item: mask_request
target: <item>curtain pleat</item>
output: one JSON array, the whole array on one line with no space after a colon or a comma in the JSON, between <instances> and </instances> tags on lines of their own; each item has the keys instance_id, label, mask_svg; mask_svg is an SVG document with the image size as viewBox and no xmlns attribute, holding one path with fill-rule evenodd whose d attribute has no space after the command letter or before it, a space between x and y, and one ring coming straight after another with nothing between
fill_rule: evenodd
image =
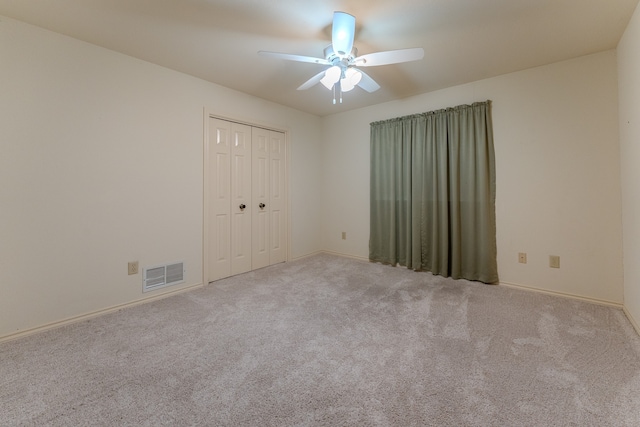
<instances>
[{"instance_id":1,"label":"curtain pleat","mask_svg":"<svg viewBox=\"0 0 640 427\"><path fill-rule=\"evenodd\" d=\"M493 283L498 281L496 254L495 195L495 163L490 101L371 123L371 209L370 256L372 261L395 265L399 264L415 270L425 270L444 276Z\"/></svg>"}]
</instances>

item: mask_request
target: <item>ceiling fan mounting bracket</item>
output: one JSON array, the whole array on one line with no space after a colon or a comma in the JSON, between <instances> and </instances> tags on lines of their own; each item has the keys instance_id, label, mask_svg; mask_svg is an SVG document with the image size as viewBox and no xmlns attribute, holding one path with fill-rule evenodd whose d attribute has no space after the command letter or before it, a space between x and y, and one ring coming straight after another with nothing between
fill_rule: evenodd
<instances>
[{"instance_id":1,"label":"ceiling fan mounting bracket","mask_svg":"<svg viewBox=\"0 0 640 427\"><path fill-rule=\"evenodd\" d=\"M342 56L335 53L332 45L328 45L323 52L325 59L330 63L334 65L338 65L345 64L342 66L346 67L354 64L354 59L357 57L358 49L354 46L349 54Z\"/></svg>"}]
</instances>

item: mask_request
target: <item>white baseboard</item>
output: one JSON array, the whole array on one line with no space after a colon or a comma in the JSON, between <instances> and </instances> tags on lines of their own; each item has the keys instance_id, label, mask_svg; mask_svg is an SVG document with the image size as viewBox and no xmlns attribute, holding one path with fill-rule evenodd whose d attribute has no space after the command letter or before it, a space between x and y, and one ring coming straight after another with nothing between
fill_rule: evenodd
<instances>
[{"instance_id":1,"label":"white baseboard","mask_svg":"<svg viewBox=\"0 0 640 427\"><path fill-rule=\"evenodd\" d=\"M323 250L318 253L323 253L338 256L344 257L361 261L365 261L370 262L368 258L337 252L325 250Z\"/></svg>"},{"instance_id":2,"label":"white baseboard","mask_svg":"<svg viewBox=\"0 0 640 427\"><path fill-rule=\"evenodd\" d=\"M604 305L614 307L620 309L624 308L623 303L601 299L582 296L574 294L548 290L530 286L507 282L499 282L498 285L508 287L534 292L574 299L592 303L600 305ZM371 261L367 258L333 251L322 250L299 258L298 259L323 253L369 262ZM630 316L625 308L625 312L629 318ZM634 325L640 334L640 329Z\"/></svg>"},{"instance_id":3,"label":"white baseboard","mask_svg":"<svg viewBox=\"0 0 640 427\"><path fill-rule=\"evenodd\" d=\"M86 320L106 314L154 301L204 286L201 282L200 284L187 286L179 289L166 291L161 293L130 302L97 310L76 316L38 326L0 337L0 343L17 339L42 332L67 325ZM329 252L320 250L315 252L290 259L291 261L303 259L316 255ZM349 255L335 253L333 254L348 257Z\"/></svg>"},{"instance_id":4,"label":"white baseboard","mask_svg":"<svg viewBox=\"0 0 640 427\"><path fill-rule=\"evenodd\" d=\"M365 261L369 262L368 258L361 257L353 255L337 252L325 250L319 250L311 253L296 257L291 259L291 261L295 261L300 260L314 256L322 254L326 254L338 256L357 260L361 261Z\"/></svg>"},{"instance_id":5,"label":"white baseboard","mask_svg":"<svg viewBox=\"0 0 640 427\"><path fill-rule=\"evenodd\" d=\"M640 325L628 310L626 306L623 305L623 311L638 335L640 335Z\"/></svg>"},{"instance_id":6,"label":"white baseboard","mask_svg":"<svg viewBox=\"0 0 640 427\"><path fill-rule=\"evenodd\" d=\"M48 330L93 318L102 315L143 304L202 287L204 283L193 285L151 296L127 303L114 306L98 310L36 327L0 337L0 343L16 339ZM506 282L499 282L499 285L512 288L579 300L596 304L609 306L622 309L624 313L638 334L640 335L640 323L636 320L622 303L586 297L568 293L546 290L529 286ZM326 250L322 250L290 259L294 261L325 253L327 254L349 258L361 261L370 262L368 258Z\"/></svg>"},{"instance_id":7,"label":"white baseboard","mask_svg":"<svg viewBox=\"0 0 640 427\"><path fill-rule=\"evenodd\" d=\"M4 336L0 338L0 343L20 338L42 332L67 325L79 322L127 308L132 307L168 297L195 289L203 287L203 283L184 287L176 290L172 290L161 293L130 302L94 311L62 320L53 322Z\"/></svg>"},{"instance_id":8,"label":"white baseboard","mask_svg":"<svg viewBox=\"0 0 640 427\"><path fill-rule=\"evenodd\" d=\"M609 306L621 309L623 309L623 304L618 302L611 301L594 298L587 297L569 293L547 290L530 286L506 282L499 282L499 285L528 291L542 293L550 295L562 297L579 300L596 304Z\"/></svg>"},{"instance_id":9,"label":"white baseboard","mask_svg":"<svg viewBox=\"0 0 640 427\"><path fill-rule=\"evenodd\" d=\"M324 251L320 250L311 253L295 257L291 257L290 260L291 261L296 261L311 257L317 255L324 253Z\"/></svg>"}]
</instances>

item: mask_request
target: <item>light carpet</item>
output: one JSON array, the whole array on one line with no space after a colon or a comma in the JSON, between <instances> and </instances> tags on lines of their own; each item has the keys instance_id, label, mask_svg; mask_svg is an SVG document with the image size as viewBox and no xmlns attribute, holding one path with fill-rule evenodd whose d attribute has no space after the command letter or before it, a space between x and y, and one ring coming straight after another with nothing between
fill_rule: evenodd
<instances>
[{"instance_id":1,"label":"light carpet","mask_svg":"<svg viewBox=\"0 0 640 427\"><path fill-rule=\"evenodd\" d=\"M203 288L9 342L0 344L0 425L67 426L97 425L120 426L196 425L219 426L640 426L640 340L622 312L615 308L536 293L441 277L324 254L221 280Z\"/></svg>"}]
</instances>

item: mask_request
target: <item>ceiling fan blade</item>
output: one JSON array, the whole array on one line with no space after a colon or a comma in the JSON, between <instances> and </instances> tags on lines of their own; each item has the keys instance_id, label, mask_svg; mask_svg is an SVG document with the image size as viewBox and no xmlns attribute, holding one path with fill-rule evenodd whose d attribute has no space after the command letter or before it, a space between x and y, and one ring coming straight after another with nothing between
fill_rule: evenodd
<instances>
[{"instance_id":1,"label":"ceiling fan blade","mask_svg":"<svg viewBox=\"0 0 640 427\"><path fill-rule=\"evenodd\" d=\"M299 90L306 90L320 82L320 80L324 77L325 73L325 69L312 77L296 89Z\"/></svg>"},{"instance_id":2,"label":"ceiling fan blade","mask_svg":"<svg viewBox=\"0 0 640 427\"><path fill-rule=\"evenodd\" d=\"M358 70L361 73L362 77L358 83L356 84L366 91L370 93L378 90L380 87L371 77L362 71Z\"/></svg>"},{"instance_id":3,"label":"ceiling fan blade","mask_svg":"<svg viewBox=\"0 0 640 427\"><path fill-rule=\"evenodd\" d=\"M359 67L376 66L421 60L424 56L424 50L421 48L410 48L408 49L404 49L372 53L363 55L356 58L354 60L355 65Z\"/></svg>"},{"instance_id":4,"label":"ceiling fan blade","mask_svg":"<svg viewBox=\"0 0 640 427\"><path fill-rule=\"evenodd\" d=\"M330 63L325 59L299 55L283 53L275 52L263 51L259 51L258 54L271 57L293 61L302 62L314 63L324 65L329 65Z\"/></svg>"},{"instance_id":5,"label":"ceiling fan blade","mask_svg":"<svg viewBox=\"0 0 640 427\"><path fill-rule=\"evenodd\" d=\"M345 57L349 55L353 47L355 32L355 17L344 12L338 12L334 12L332 28L332 47L334 52L340 57Z\"/></svg>"}]
</instances>

